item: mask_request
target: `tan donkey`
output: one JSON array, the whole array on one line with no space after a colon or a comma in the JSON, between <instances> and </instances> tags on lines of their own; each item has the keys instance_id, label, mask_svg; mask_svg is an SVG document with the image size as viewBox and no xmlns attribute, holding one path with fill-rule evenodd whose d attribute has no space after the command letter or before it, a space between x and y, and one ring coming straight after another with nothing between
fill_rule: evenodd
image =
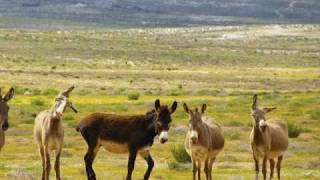
<instances>
[{"instance_id":1,"label":"tan donkey","mask_svg":"<svg viewBox=\"0 0 320 180\"><path fill-rule=\"evenodd\" d=\"M207 180L212 180L212 167L215 160L219 152L223 149L224 145L224 137L220 125L214 122L210 122L203 119L202 116L206 109L206 104L203 104L202 108L200 113L196 107L194 111L190 110L188 106L184 102L184 111L189 114L190 118L189 125L189 129L186 136L185 142L185 146L186 150L191 157L193 166L193 180L197 179L196 178L196 174L198 173L198 179L201 180L201 165L204 164L204 170Z\"/></svg>"},{"instance_id":2,"label":"tan donkey","mask_svg":"<svg viewBox=\"0 0 320 180\"><path fill-rule=\"evenodd\" d=\"M70 92L74 89L74 85L67 90L61 93L56 97L55 103L51 109L40 112L37 116L35 120L34 133L34 138L39 147L40 155L41 155L43 171L42 174L42 180L49 180L50 171L51 169L50 159L50 155L54 150L56 159L54 168L56 172L56 179L61 180L60 173L60 158L63 142L64 132L62 122L62 116L66 108L69 107L75 112L77 112L77 110L68 99Z\"/></svg>"},{"instance_id":3,"label":"tan donkey","mask_svg":"<svg viewBox=\"0 0 320 180\"><path fill-rule=\"evenodd\" d=\"M277 108L258 108L258 99L257 94L253 96L252 112L252 116L254 120L254 126L251 133L250 137L251 145L253 153L253 157L255 162L256 180L259 176L259 157L263 158L262 171L264 180L266 180L266 176L267 172L266 168L268 159L270 162L270 179L274 178L273 177L273 173L275 164L275 159L277 159L277 165L276 163L278 178L280 180L280 173L281 163L284 154L288 147L288 131L287 126L284 122L272 120L268 120L265 118L265 114Z\"/></svg>"}]
</instances>

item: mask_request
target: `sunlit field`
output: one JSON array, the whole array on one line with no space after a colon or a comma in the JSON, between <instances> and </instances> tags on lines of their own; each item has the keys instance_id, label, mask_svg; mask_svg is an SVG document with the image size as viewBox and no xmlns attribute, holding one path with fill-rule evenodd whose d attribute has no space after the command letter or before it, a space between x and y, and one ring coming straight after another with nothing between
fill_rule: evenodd
<instances>
[{"instance_id":1,"label":"sunlit field","mask_svg":"<svg viewBox=\"0 0 320 180\"><path fill-rule=\"evenodd\" d=\"M142 114L153 108L155 99L159 98L162 104L171 104L174 100L178 100L178 110L173 116L173 120L169 135L169 141L163 145L156 139L151 151L156 165L149 179L192 179L191 163L177 163L171 152L173 146L184 143L189 116L183 112L182 103L187 102L191 107L198 106L205 102L208 106L206 115L222 125L226 141L225 149L218 157L213 170L213 178L238 180L255 178L254 165L249 142L249 136L253 121L250 114L253 93L259 94L261 106L277 107L277 110L268 114L268 118L280 119L298 128L300 133L298 137L289 139L289 149L284 158L282 172L283 180L310 179L320 179L320 25L271 25L265 26L216 27L137 29L88 29L49 31L0 29L0 86L3 92L8 90L11 86L15 87L15 97L10 102L10 127L6 133L6 143L0 154L0 179L40 179L42 170L37 147L33 140L32 133L35 115L42 110L50 108L54 101L55 95L72 85L77 86L69 98L79 110L78 115L69 110L64 115L65 139L61 162L62 179L86 179L83 157L87 146L75 128L81 118L92 112L106 112L124 114ZM127 155L114 154L101 150L93 165L98 179L124 179L127 171ZM141 179L147 167L143 159L138 156L133 179ZM53 168L50 177L55 179Z\"/></svg>"}]
</instances>

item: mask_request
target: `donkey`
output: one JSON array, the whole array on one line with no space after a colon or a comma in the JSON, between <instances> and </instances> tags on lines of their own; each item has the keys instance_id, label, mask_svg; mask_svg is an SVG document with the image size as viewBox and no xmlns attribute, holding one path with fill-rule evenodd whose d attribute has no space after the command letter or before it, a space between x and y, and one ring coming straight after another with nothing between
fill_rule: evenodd
<instances>
[{"instance_id":1,"label":"donkey","mask_svg":"<svg viewBox=\"0 0 320 180\"><path fill-rule=\"evenodd\" d=\"M198 108L195 108L195 111L190 110L188 106L184 102L184 110L190 117L189 125L189 129L186 136L185 143L185 148L187 152L191 157L193 166L193 180L197 179L196 178L196 174L198 171L198 179L200 180L201 176L200 171L202 163L204 163L204 170L207 180L212 180L212 167L215 160L220 151L224 148L224 137L220 125L214 122L212 123L203 119L202 116L206 109L206 104L202 104L201 112L198 111Z\"/></svg>"},{"instance_id":2,"label":"donkey","mask_svg":"<svg viewBox=\"0 0 320 180\"><path fill-rule=\"evenodd\" d=\"M160 100L155 100L155 109L143 115L127 116L103 113L93 113L83 118L79 124L76 130L81 133L88 146L88 150L84 157L87 176L88 180L95 180L96 176L92 166L94 160L101 146L109 152L118 153L129 153L128 168L126 179L131 180L131 178L137 154L139 154L147 162L148 166L147 170L144 176L144 180L148 180L154 165L154 162L150 154L150 148L153 144L155 136L159 134L159 140L163 145L168 139L168 133L171 121L172 121L171 116L175 111L177 107L177 102L175 101L169 109L167 105L160 105Z\"/></svg>"},{"instance_id":3,"label":"donkey","mask_svg":"<svg viewBox=\"0 0 320 180\"><path fill-rule=\"evenodd\" d=\"M254 125L252 129L250 137L251 145L253 153L253 157L255 162L256 180L258 179L259 173L259 157L263 158L262 171L264 180L266 180L266 175L267 171L266 168L268 159L270 162L270 179L274 178L273 177L273 173L275 164L275 159L277 159L277 165L276 163L278 179L280 180L280 173L281 163L284 154L288 147L288 131L287 126L284 122L268 120L265 118L265 114L271 111L276 109L275 107L271 108L258 108L258 96L255 94L253 97L252 112L252 116L254 120Z\"/></svg>"},{"instance_id":4,"label":"donkey","mask_svg":"<svg viewBox=\"0 0 320 180\"><path fill-rule=\"evenodd\" d=\"M60 157L62 149L63 143L64 132L62 122L62 117L64 112L67 107L71 108L76 114L78 111L73 105L71 101L68 99L71 92L74 88L74 85L67 90L63 92L59 93L55 100L55 103L51 109L40 112L37 116L35 120L34 131L34 138L39 147L39 151L41 156L42 162L42 169L43 167L42 176L42 180L49 180L50 173L51 167L50 158L50 154L55 150L55 158L56 158L54 167L56 172L56 179L61 180L60 173Z\"/></svg>"},{"instance_id":5,"label":"donkey","mask_svg":"<svg viewBox=\"0 0 320 180\"><path fill-rule=\"evenodd\" d=\"M0 91L0 127L1 125L0 132L0 152L5 143L5 133L4 133L9 127L8 119L9 105L7 104L9 100L13 98L14 93L14 89L12 87L3 98L1 94L1 88Z\"/></svg>"}]
</instances>

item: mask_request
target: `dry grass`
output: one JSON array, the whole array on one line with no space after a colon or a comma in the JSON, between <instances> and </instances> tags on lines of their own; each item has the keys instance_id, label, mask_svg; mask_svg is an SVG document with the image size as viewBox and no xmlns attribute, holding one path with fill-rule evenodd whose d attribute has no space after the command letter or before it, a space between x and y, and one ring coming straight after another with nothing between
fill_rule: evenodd
<instances>
[{"instance_id":1,"label":"dry grass","mask_svg":"<svg viewBox=\"0 0 320 180\"><path fill-rule=\"evenodd\" d=\"M64 121L65 129L65 146L62 157L62 173L64 179L84 179L85 175L83 157L87 146L74 128L82 117L91 112L102 111L124 114L135 114L144 113L152 107L155 99L160 98L163 103L170 103L177 99L179 103L186 102L192 106L198 106L206 102L208 106L207 115L222 124L227 141L225 148L218 158L213 172L215 179L252 179L254 175L254 167L248 139L251 129L250 107L253 93L259 93L264 106L277 106L277 111L269 114L270 118L279 118L285 121L299 125L305 130L296 139L290 139L290 147L283 164L283 176L285 180L308 179L320 179L317 162L320 151L319 123L318 119L320 84L319 44L320 27L316 25L284 26L279 27L263 26L204 28L99 30L95 31L42 31L0 30L0 62L0 76L9 78L0 78L1 87L15 86L17 95L10 103L10 128L6 134L6 144L0 155L0 179L39 179L41 172L40 158L37 152L37 148L32 139L33 120L36 113L51 106L57 92L70 85L77 85L71 99L80 111L78 115L67 110ZM156 141L152 149L152 153L156 163L151 179L190 179L192 174L189 163L179 169L169 168L173 159L170 149L173 145L183 143L188 120L180 105L173 117L173 124L169 135L170 139L167 144L161 145ZM122 179L126 173L127 155L116 155L101 150L94 165L98 179ZM145 161L138 157L133 179L142 178L146 167ZM226 34L239 34L244 36L239 39L221 39ZM127 99L130 92L139 92L139 98L133 102ZM261 34L267 32L266 37ZM254 41L249 38L254 37Z\"/></svg>"}]
</instances>

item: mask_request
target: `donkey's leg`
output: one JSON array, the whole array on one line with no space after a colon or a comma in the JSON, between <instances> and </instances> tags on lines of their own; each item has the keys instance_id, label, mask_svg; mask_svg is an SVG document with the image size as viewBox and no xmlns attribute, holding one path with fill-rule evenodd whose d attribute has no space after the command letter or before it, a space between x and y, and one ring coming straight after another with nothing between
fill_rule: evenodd
<instances>
[{"instance_id":1,"label":"donkey's leg","mask_svg":"<svg viewBox=\"0 0 320 180\"><path fill-rule=\"evenodd\" d=\"M212 171L213 165L215 161L216 158L215 157L211 159L209 163L209 170L210 180L212 180Z\"/></svg>"},{"instance_id":2,"label":"donkey's leg","mask_svg":"<svg viewBox=\"0 0 320 180\"><path fill-rule=\"evenodd\" d=\"M278 180L280 180L280 174L281 164L283 157L284 156L279 156L277 162L277 170Z\"/></svg>"},{"instance_id":3,"label":"donkey's leg","mask_svg":"<svg viewBox=\"0 0 320 180\"><path fill-rule=\"evenodd\" d=\"M54 166L56 174L56 178L57 180L61 180L60 171L60 161L61 149L60 147L57 151L56 149L56 155L55 166Z\"/></svg>"},{"instance_id":4,"label":"donkey's leg","mask_svg":"<svg viewBox=\"0 0 320 180\"><path fill-rule=\"evenodd\" d=\"M263 162L262 171L264 180L266 180L267 168L267 157L265 156L263 160Z\"/></svg>"},{"instance_id":5,"label":"donkey's leg","mask_svg":"<svg viewBox=\"0 0 320 180\"><path fill-rule=\"evenodd\" d=\"M209 180L210 176L209 178L209 168L208 170L209 166L209 159L208 159L204 162L205 164L204 165L204 169L206 180Z\"/></svg>"},{"instance_id":6,"label":"donkey's leg","mask_svg":"<svg viewBox=\"0 0 320 180\"><path fill-rule=\"evenodd\" d=\"M197 169L198 173L198 180L201 180L201 162L202 161L198 160L198 165Z\"/></svg>"},{"instance_id":7,"label":"donkey's leg","mask_svg":"<svg viewBox=\"0 0 320 180\"><path fill-rule=\"evenodd\" d=\"M144 150L146 151L142 151L138 153L145 159L148 164L148 168L144 176L144 180L148 180L152 171L152 170L154 166L154 162L150 154L150 151L148 150Z\"/></svg>"},{"instance_id":8,"label":"donkey's leg","mask_svg":"<svg viewBox=\"0 0 320 180\"><path fill-rule=\"evenodd\" d=\"M274 178L273 177L275 162L274 159L270 159L269 162L270 160L270 180Z\"/></svg>"},{"instance_id":9,"label":"donkey's leg","mask_svg":"<svg viewBox=\"0 0 320 180\"><path fill-rule=\"evenodd\" d=\"M94 171L92 167L93 162L100 148L100 146L92 147L91 148L89 145L88 150L85 156L84 157L86 169L87 175L88 180L96 180L96 176Z\"/></svg>"},{"instance_id":10,"label":"donkey's leg","mask_svg":"<svg viewBox=\"0 0 320 180\"><path fill-rule=\"evenodd\" d=\"M48 146L46 146L44 147L45 161L45 180L49 180L50 173L51 169L50 156L50 151L49 153L50 149L49 151Z\"/></svg>"},{"instance_id":11,"label":"donkey's leg","mask_svg":"<svg viewBox=\"0 0 320 180\"><path fill-rule=\"evenodd\" d=\"M193 172L193 180L196 180L197 167L196 162L195 160L192 160Z\"/></svg>"},{"instance_id":12,"label":"donkey's leg","mask_svg":"<svg viewBox=\"0 0 320 180\"><path fill-rule=\"evenodd\" d=\"M44 148L41 146L39 146L39 152L41 156L42 166L42 178L40 179L45 180L45 161Z\"/></svg>"},{"instance_id":13,"label":"donkey's leg","mask_svg":"<svg viewBox=\"0 0 320 180\"><path fill-rule=\"evenodd\" d=\"M256 173L255 180L258 180L259 178L259 161L258 156L257 158L253 152L253 156L255 164L255 171Z\"/></svg>"},{"instance_id":14,"label":"donkey's leg","mask_svg":"<svg viewBox=\"0 0 320 180\"><path fill-rule=\"evenodd\" d=\"M82 129L81 134L85 140L88 145L88 149L86 154L85 154L84 158L86 169L87 176L88 180L96 180L96 176L94 171L92 167L93 162L100 148L100 146L101 145L97 144L97 134L92 133L92 132L96 132L89 129Z\"/></svg>"},{"instance_id":15,"label":"donkey's leg","mask_svg":"<svg viewBox=\"0 0 320 180\"><path fill-rule=\"evenodd\" d=\"M137 153L137 149L133 148L131 149L130 150L129 155L128 166L128 170L126 180L131 180L133 169L134 171L135 162Z\"/></svg>"}]
</instances>

